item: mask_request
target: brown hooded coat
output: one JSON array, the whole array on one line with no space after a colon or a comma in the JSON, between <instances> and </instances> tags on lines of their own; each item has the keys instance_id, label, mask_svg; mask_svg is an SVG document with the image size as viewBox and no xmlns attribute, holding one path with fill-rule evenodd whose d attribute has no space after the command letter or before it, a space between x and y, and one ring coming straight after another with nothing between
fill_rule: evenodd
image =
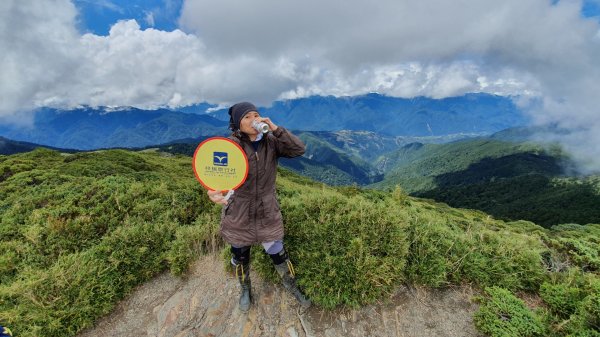
<instances>
[{"instance_id":1,"label":"brown hooded coat","mask_svg":"<svg viewBox=\"0 0 600 337\"><path fill-rule=\"evenodd\" d=\"M278 240L283 240L284 233L282 217L276 197L275 183L277 171L278 157L292 158L304 154L305 146L301 140L283 127L279 127L274 131L266 134L260 142L260 146L256 152L248 136L244 134L240 136L232 135L231 139L240 145L248 157L249 169L246 181L234 193L227 205L223 207L221 218L221 235L226 242L237 247Z\"/></svg>"}]
</instances>

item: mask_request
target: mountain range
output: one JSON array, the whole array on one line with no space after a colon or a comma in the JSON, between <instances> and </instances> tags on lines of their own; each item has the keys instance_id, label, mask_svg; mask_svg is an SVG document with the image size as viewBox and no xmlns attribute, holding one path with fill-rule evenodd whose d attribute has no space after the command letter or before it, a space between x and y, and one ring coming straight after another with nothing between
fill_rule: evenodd
<instances>
[{"instance_id":1,"label":"mountain range","mask_svg":"<svg viewBox=\"0 0 600 337\"><path fill-rule=\"evenodd\" d=\"M516 106L510 98L482 93L472 93L461 96L439 99L420 97L405 99L372 93L364 95L343 97L325 96L315 96L274 102L271 107L260 108L261 113L269 117L276 123L298 130L317 131L364 130L392 136L435 136L464 133L492 133L508 128L528 124L528 119ZM222 109L210 113L217 119L228 120L227 109Z\"/></svg>"},{"instance_id":2,"label":"mountain range","mask_svg":"<svg viewBox=\"0 0 600 337\"><path fill-rule=\"evenodd\" d=\"M32 151L37 148L41 147L60 151L68 153L72 152L76 152L78 150L61 149L49 146L43 146L38 144L26 142L16 141L11 140L4 137L0 136L0 155L8 155L27 152Z\"/></svg>"},{"instance_id":3,"label":"mountain range","mask_svg":"<svg viewBox=\"0 0 600 337\"><path fill-rule=\"evenodd\" d=\"M526 140L536 133L536 128L515 128L501 131L489 136L480 136L456 140L421 138L419 142L410 137L391 137L368 132L345 131L335 132L320 132L303 131L295 132L308 145L304 157L280 160L281 165L303 175L330 185L361 185L376 189L391 191L399 187L406 193L447 203L451 206L482 210L498 218L509 220L527 219L547 227L563 223L576 223L583 224L600 222L600 176L577 176L575 166L567 154L556 144L539 144ZM192 155L198 140L187 144L172 144L159 147L160 151Z\"/></svg>"},{"instance_id":4,"label":"mountain range","mask_svg":"<svg viewBox=\"0 0 600 337\"><path fill-rule=\"evenodd\" d=\"M498 218L510 220L525 219L547 227L564 223L588 224L600 222L600 176L577 176L575 166L568 155L556 144L541 144L519 141L506 141L507 137L515 140L525 130L507 130L489 137L481 137L442 144L431 144L413 143L380 157L376 166L383 171L383 179L368 186L374 188L391 190L397 185L411 195L433 199L446 203L453 207L479 209Z\"/></svg>"},{"instance_id":5,"label":"mountain range","mask_svg":"<svg viewBox=\"0 0 600 337\"><path fill-rule=\"evenodd\" d=\"M166 143L173 140L188 137L197 137L201 135L222 135L226 134L227 123L218 120L206 114L199 114L183 113L166 109L150 110L144 110L133 108L112 109L106 108L88 108L65 111L47 108L43 108L36 112L33 125L26 127L0 125L0 134L9 139L29 142L61 148L69 148L85 150L120 147L125 148L146 146L152 144Z\"/></svg>"},{"instance_id":6,"label":"mountain range","mask_svg":"<svg viewBox=\"0 0 600 337\"><path fill-rule=\"evenodd\" d=\"M548 146L522 141L521 137L534 132L523 129L508 129L487 137L474 137L446 143L432 143L445 139L423 137L419 139L430 143L413 142L406 144L411 138L382 136L374 133L345 131L341 132L322 132L299 131L295 133L307 144L307 151L304 156L292 159L281 158L280 165L303 175L330 185L359 185L391 191L399 187L408 194L444 202L454 207L478 209L499 218L509 220L525 219L547 226L563 223L600 223L600 176L577 177L573 175L574 167L568 156L557 146ZM164 152L192 156L196 147L204 138L197 138L180 142L148 147ZM0 154L30 151L38 145L0 139ZM396 148L390 152L386 146L374 146L370 149L361 148L365 137L372 140L371 144L396 144Z\"/></svg>"},{"instance_id":7,"label":"mountain range","mask_svg":"<svg viewBox=\"0 0 600 337\"><path fill-rule=\"evenodd\" d=\"M397 98L374 94L349 97L317 96L274 102L271 107L259 107L261 114L272 118L274 122L290 129L302 131L340 131L344 130L373 132L383 136L438 137L457 135L489 134L508 128L527 124L527 119L510 98L485 94L469 94L458 97L439 99L420 97L409 99ZM229 134L227 109L218 109L214 106L204 103L175 111L167 109L148 110L126 107L117 109L104 107L93 108L87 107L67 111L48 108L43 108L36 112L33 124L28 127L0 125L0 135L10 139L56 147L86 150L117 147L140 147L171 142L178 140ZM378 144L390 150L397 144ZM371 149L376 144L364 144L364 149ZM363 142L369 142L368 136Z\"/></svg>"},{"instance_id":8,"label":"mountain range","mask_svg":"<svg viewBox=\"0 0 600 337\"><path fill-rule=\"evenodd\" d=\"M515 126L526 124L526 119L508 98L484 94L474 94L438 100L425 98L405 99L371 94L353 97L313 97L276 102L271 107L259 108L263 115L269 116L278 124L287 126L307 144L307 151L302 158L280 160L283 166L301 174L331 185L359 185L380 189L392 189L398 185L407 193L446 202L452 206L480 209L500 218L532 220L546 226L567 222L600 222L600 213L594 211L600 201L598 194L600 184L595 177L580 178L566 175L572 165L567 156L558 149L550 149L527 142L536 129ZM185 108L187 113L163 109L149 111L132 108L84 108L66 111L45 108L38 111L32 128L0 127L0 155L29 151L38 146L75 149L60 152L116 147L142 149L152 147L161 151L192 155L198 143L210 136L227 134L227 111L206 103ZM310 131L319 127L324 130Z\"/></svg>"}]
</instances>

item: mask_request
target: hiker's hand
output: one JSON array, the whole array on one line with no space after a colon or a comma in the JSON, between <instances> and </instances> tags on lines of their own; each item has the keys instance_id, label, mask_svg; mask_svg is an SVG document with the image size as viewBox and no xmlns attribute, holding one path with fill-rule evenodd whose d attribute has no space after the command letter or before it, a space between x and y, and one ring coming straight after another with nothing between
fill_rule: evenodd
<instances>
[{"instance_id":1,"label":"hiker's hand","mask_svg":"<svg viewBox=\"0 0 600 337\"><path fill-rule=\"evenodd\" d=\"M228 201L226 200L225 199L221 192L222 191L212 191L210 189L207 193L211 201L218 204L227 205Z\"/></svg>"},{"instance_id":2,"label":"hiker's hand","mask_svg":"<svg viewBox=\"0 0 600 337\"><path fill-rule=\"evenodd\" d=\"M265 117L259 117L258 120L265 123L269 126L270 131L274 131L277 130L278 126L273 123L270 119L271 118Z\"/></svg>"}]
</instances>

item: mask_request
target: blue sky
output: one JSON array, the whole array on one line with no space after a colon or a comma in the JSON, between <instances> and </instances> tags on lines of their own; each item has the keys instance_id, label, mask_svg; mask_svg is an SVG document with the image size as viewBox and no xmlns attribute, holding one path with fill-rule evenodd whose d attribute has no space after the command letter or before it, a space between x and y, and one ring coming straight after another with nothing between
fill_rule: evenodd
<instances>
[{"instance_id":1,"label":"blue sky","mask_svg":"<svg viewBox=\"0 0 600 337\"><path fill-rule=\"evenodd\" d=\"M596 0L594 1L584 1L582 8L582 15L585 17L594 17L600 19L600 1Z\"/></svg>"},{"instance_id":2,"label":"blue sky","mask_svg":"<svg viewBox=\"0 0 600 337\"><path fill-rule=\"evenodd\" d=\"M180 14L182 4L184 0L131 0L127 1L121 0L73 0L74 3L77 8L79 14L78 18L79 30L84 33L88 32L98 35L108 35L110 27L120 20L124 20L135 19L142 29L151 28L168 31L171 31L177 28L177 20Z\"/></svg>"}]
</instances>

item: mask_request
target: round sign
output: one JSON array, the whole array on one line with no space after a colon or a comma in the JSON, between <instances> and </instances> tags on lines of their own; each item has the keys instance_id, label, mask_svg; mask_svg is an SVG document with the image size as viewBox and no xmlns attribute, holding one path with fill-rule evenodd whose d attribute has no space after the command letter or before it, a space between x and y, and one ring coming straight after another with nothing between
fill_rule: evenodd
<instances>
[{"instance_id":1,"label":"round sign","mask_svg":"<svg viewBox=\"0 0 600 337\"><path fill-rule=\"evenodd\" d=\"M240 145L230 139L222 137L212 137L199 144L194 153L192 165L195 176L202 185L209 190L222 191L234 190L243 184L247 177L248 171L248 160L246 155Z\"/></svg>"}]
</instances>

